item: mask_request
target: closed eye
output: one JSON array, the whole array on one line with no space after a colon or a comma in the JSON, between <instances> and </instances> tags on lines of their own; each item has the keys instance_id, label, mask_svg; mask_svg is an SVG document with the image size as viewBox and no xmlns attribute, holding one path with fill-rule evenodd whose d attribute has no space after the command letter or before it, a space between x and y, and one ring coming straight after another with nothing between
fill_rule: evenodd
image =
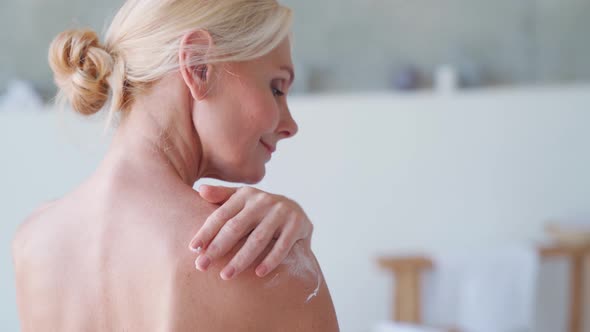
<instances>
[{"instance_id":1,"label":"closed eye","mask_svg":"<svg viewBox=\"0 0 590 332\"><path fill-rule=\"evenodd\" d=\"M276 88L272 88L273 94L275 96L280 97L285 95L284 92Z\"/></svg>"}]
</instances>

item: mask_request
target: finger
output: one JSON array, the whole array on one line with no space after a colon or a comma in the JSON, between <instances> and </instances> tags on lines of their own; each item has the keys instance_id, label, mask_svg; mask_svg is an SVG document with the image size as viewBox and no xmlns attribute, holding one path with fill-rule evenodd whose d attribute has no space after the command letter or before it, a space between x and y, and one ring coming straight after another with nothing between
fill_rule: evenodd
<instances>
[{"instance_id":1,"label":"finger","mask_svg":"<svg viewBox=\"0 0 590 332\"><path fill-rule=\"evenodd\" d=\"M221 186L201 185L198 190L201 196L206 200L211 203L217 204L221 204L227 201L239 188L234 188Z\"/></svg>"},{"instance_id":2,"label":"finger","mask_svg":"<svg viewBox=\"0 0 590 332\"><path fill-rule=\"evenodd\" d=\"M225 223L239 213L244 207L244 200L236 195L234 195L226 202L212 213L206 220L197 233L190 242L189 247L192 251L198 251L198 248L204 249L209 242L213 239Z\"/></svg>"},{"instance_id":3,"label":"finger","mask_svg":"<svg viewBox=\"0 0 590 332\"><path fill-rule=\"evenodd\" d=\"M200 255L205 256L211 261L224 256L243 238L247 235L250 230L258 223L257 217L255 209L244 209L228 221L221 229L208 246L205 252Z\"/></svg>"},{"instance_id":4,"label":"finger","mask_svg":"<svg viewBox=\"0 0 590 332\"><path fill-rule=\"evenodd\" d=\"M262 263L258 265L255 271L259 277L263 277L272 271L284 261L290 252L294 244L299 240L297 224L294 219L290 222L287 222L278 239L269 253L264 259Z\"/></svg>"},{"instance_id":5,"label":"finger","mask_svg":"<svg viewBox=\"0 0 590 332\"><path fill-rule=\"evenodd\" d=\"M314 226L309 219L305 216L302 218L298 219L302 221L297 223L299 224L299 225L297 233L296 232L297 240L305 239L307 238L311 239L311 238L313 234Z\"/></svg>"},{"instance_id":6,"label":"finger","mask_svg":"<svg viewBox=\"0 0 590 332\"><path fill-rule=\"evenodd\" d=\"M281 217L275 208L273 211L266 215L260 223L248 237L245 243L222 271L220 275L222 279L227 280L232 279L249 267L264 250L272 240L277 227L273 221Z\"/></svg>"}]
</instances>

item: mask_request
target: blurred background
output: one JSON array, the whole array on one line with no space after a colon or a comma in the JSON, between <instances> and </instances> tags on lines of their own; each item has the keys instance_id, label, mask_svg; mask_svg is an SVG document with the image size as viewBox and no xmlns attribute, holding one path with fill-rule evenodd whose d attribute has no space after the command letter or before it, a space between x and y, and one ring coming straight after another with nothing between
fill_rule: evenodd
<instances>
[{"instance_id":1,"label":"blurred background","mask_svg":"<svg viewBox=\"0 0 590 332\"><path fill-rule=\"evenodd\" d=\"M459 0L372 0L364 1L342 0L324 0L320 2L286 0L282 2L294 10L295 17L293 57L297 65L298 83L294 92L359 91L386 90L402 86L412 87L410 78L417 77L415 85L422 88L431 86L441 66L452 65L462 86L469 87L579 82L590 79L590 45L584 37L590 26L588 0L520 0L475 1ZM0 81L0 89L5 89L12 79L24 79L33 83L37 91L46 98L54 94L50 70L46 61L48 45L54 36L65 29L90 26L99 32L104 31L120 4L121 0L106 0L101 2L61 0L51 2L35 0L12 1L4 0L0 5L0 20L3 24Z\"/></svg>"},{"instance_id":2,"label":"blurred background","mask_svg":"<svg viewBox=\"0 0 590 332\"><path fill-rule=\"evenodd\" d=\"M590 44L586 35L590 29L590 2L586 0L435 0L297 0L283 0L295 13L293 56L297 76L289 104L301 130L294 139L283 142L267 168L267 177L256 187L289 196L300 203L316 226L313 247L326 277L343 332L440 331L509 332L524 331L555 332L590 331L590 288L586 271L590 222L590 111ZM64 29L89 26L101 33L123 1L55 0L1 0L0 7L0 142L2 169L0 173L0 242L5 243L0 253L0 298L0 330L18 331L10 242L17 226L38 204L64 195L91 173L109 144L102 134L103 115L86 118L56 111L49 100L56 93L46 54L52 38Z\"/></svg>"}]
</instances>

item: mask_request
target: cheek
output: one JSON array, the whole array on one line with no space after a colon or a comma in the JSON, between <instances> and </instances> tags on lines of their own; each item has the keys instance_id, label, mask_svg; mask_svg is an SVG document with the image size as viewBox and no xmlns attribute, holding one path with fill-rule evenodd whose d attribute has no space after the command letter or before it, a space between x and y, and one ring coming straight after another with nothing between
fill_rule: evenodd
<instances>
[{"instance_id":1,"label":"cheek","mask_svg":"<svg viewBox=\"0 0 590 332\"><path fill-rule=\"evenodd\" d=\"M224 93L231 104L231 116L238 121L232 122L232 130L237 133L242 137L245 144L250 140L254 139L254 144L263 136L272 133L278 124L279 118L279 113L276 99L273 95L269 82L255 74L251 73L241 75L241 79L233 79L228 81Z\"/></svg>"},{"instance_id":2,"label":"cheek","mask_svg":"<svg viewBox=\"0 0 590 332\"><path fill-rule=\"evenodd\" d=\"M251 130L256 131L258 136L270 134L277 126L279 119L279 113L275 97L268 91L259 89L258 91L254 91L248 96L244 97L241 101L242 108L241 112L248 126Z\"/></svg>"},{"instance_id":3,"label":"cheek","mask_svg":"<svg viewBox=\"0 0 590 332\"><path fill-rule=\"evenodd\" d=\"M227 167L243 167L248 164L259 160L264 151L259 141L265 135L273 130L274 119L271 111L274 105L269 103L268 98L253 98L253 94L242 94L227 98L214 105L210 103L208 110L199 117L194 119L194 124L200 136L204 148L215 162L223 164ZM271 98L270 102L274 102Z\"/></svg>"},{"instance_id":4,"label":"cheek","mask_svg":"<svg viewBox=\"0 0 590 332\"><path fill-rule=\"evenodd\" d=\"M258 182L265 176L265 165L269 158L267 150L260 141L263 137L267 137L274 129L275 119L272 111L276 106L273 99L255 98L251 95L243 99L240 105L239 112L231 122L234 135L230 138L233 142L230 150L233 172L240 177L242 182L253 184Z\"/></svg>"},{"instance_id":5,"label":"cheek","mask_svg":"<svg viewBox=\"0 0 590 332\"><path fill-rule=\"evenodd\" d=\"M193 121L201 138L201 141L209 159L213 166L228 177L236 176L245 181L259 181L264 175L264 165L267 154L266 150L260 143L261 138L272 133L275 129L278 122L279 113L275 98L268 87L268 91L250 84L251 88L235 87L216 100L212 101L207 105L207 109L198 111L201 115Z\"/></svg>"}]
</instances>

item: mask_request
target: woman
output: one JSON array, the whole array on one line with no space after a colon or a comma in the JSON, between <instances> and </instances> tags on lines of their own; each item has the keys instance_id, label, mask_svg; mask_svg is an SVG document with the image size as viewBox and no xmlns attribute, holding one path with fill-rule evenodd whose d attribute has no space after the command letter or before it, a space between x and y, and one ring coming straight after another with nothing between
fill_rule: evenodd
<instances>
[{"instance_id":1,"label":"woman","mask_svg":"<svg viewBox=\"0 0 590 332\"><path fill-rule=\"evenodd\" d=\"M120 123L107 154L95 172L73 192L36 210L18 231L13 244L19 311L23 331L337 331L338 327L330 295L310 247L311 227L302 210L293 201L248 187L237 189L209 187L197 193L191 188L197 180L207 177L252 184L260 181L278 140L293 136L298 129L288 110L285 94L293 78L289 36L291 11L272 0L127 0L112 22L103 46L92 31L65 31L54 40L50 49L50 63L62 95L82 114L92 115L109 103L110 114L120 110ZM201 273L194 268L196 254L186 248L190 241L191 247L202 247L196 267L216 273ZM219 208L210 202L225 203Z\"/></svg>"}]
</instances>

